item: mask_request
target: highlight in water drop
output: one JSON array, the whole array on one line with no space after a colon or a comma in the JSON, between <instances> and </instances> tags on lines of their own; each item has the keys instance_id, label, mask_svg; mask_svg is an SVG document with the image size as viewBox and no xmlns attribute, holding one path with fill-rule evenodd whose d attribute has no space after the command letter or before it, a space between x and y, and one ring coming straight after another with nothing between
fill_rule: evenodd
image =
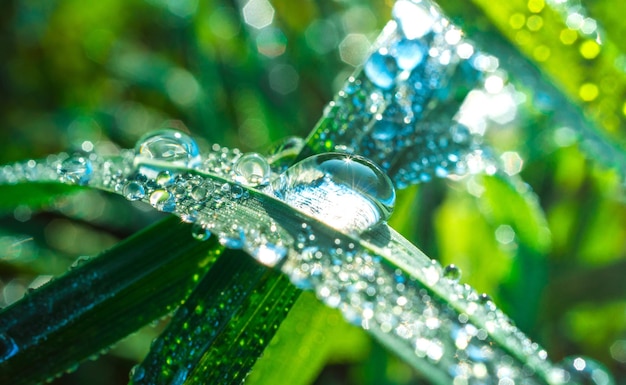
<instances>
[{"instance_id":1,"label":"highlight in water drop","mask_svg":"<svg viewBox=\"0 0 626 385\"><path fill-rule=\"evenodd\" d=\"M326 153L307 158L287 170L274 184L274 194L288 204L316 218L337 229L360 233L389 218L395 202L395 191L390 180L378 166L364 157L337 153Z\"/></svg>"},{"instance_id":2,"label":"highlight in water drop","mask_svg":"<svg viewBox=\"0 0 626 385\"><path fill-rule=\"evenodd\" d=\"M90 180L93 174L93 169L91 161L84 157L80 156L75 156L67 159L57 166L57 172L62 182L81 185L86 185Z\"/></svg>"},{"instance_id":3,"label":"highlight in water drop","mask_svg":"<svg viewBox=\"0 0 626 385\"><path fill-rule=\"evenodd\" d=\"M161 163L165 166L167 165L176 167L193 168L199 165L201 160L198 147L196 143L191 137L184 133L177 131L168 129L153 132L143 136L137 143L135 147L135 165Z\"/></svg>"}]
</instances>

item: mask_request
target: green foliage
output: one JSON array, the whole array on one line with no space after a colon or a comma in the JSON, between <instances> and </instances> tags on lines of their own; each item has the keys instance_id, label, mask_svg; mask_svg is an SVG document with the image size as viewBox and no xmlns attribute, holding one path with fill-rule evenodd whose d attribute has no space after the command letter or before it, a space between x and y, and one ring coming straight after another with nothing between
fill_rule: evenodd
<instances>
[{"instance_id":1,"label":"green foliage","mask_svg":"<svg viewBox=\"0 0 626 385\"><path fill-rule=\"evenodd\" d=\"M577 34L570 45L563 16L542 1L466 2L446 0L439 3L487 50L501 58L511 80L528 99L516 119L486 137L496 149L520 153L526 161L520 177L531 185L530 189L492 175L476 179L481 195L459 182L434 183L402 192L391 224L434 258L463 267L463 280L492 295L521 328L547 349L552 359L581 353L601 359L623 382L626 357L620 350L626 338L623 316L626 293L623 283L626 226L623 183L624 91L622 5L616 1L583 2L607 30L600 53L593 57L593 41ZM94 4L66 0L44 3L11 0L1 20L6 65L0 69L1 97L0 164L93 146L100 151L115 153L116 146L131 147L139 136L163 125L186 129L205 141L259 151L288 135L305 136L319 118L326 103L351 70L336 49L348 33L372 38L388 18L388 4L382 1L309 2L275 1L277 34L263 36L246 24L232 1L201 1L191 14L167 1L110 1ZM118 268L100 282L117 284L115 300L103 299L77 317L72 329L53 329L66 315L41 323L36 313L25 313L16 323L26 338L46 337L50 341L23 353L59 359L40 360L50 366L70 367L145 324L172 311L196 288L164 334L171 340L194 337L175 333L186 322L198 326L222 299L206 297L227 290L237 278L261 298L241 298L232 311L233 317L211 341L216 348L194 358L199 376L211 376L210 366L232 342L264 339L257 347L223 370L241 378L252 365L251 384L331 382L338 383L410 383L420 376L395 361L370 339L307 295L300 297L278 330L265 330L262 325L279 325L280 319L255 324L266 305L263 295L277 297L288 308L298 294L287 282L240 254L227 252L210 271L218 246L192 241L185 226L171 218L105 252L98 260L118 259ZM0 195L0 281L2 306L10 305L31 287L68 268L80 254L59 245L83 243L85 231L121 240L158 219L142 207L108 196L70 195L79 189L48 184L1 187ZM109 384L125 383L133 360L119 358L119 348L55 382L59 384L83 383L113 371L109 365L117 364L122 375L107 379ZM94 260L59 277L43 291L30 294L32 301L76 281L90 304L88 274ZM570 120L585 121L591 129L568 136L561 115L542 106L546 88L559 108L571 100L577 107L563 106ZM21 370L32 365L28 357L5 373L20 373L20 381L41 380L55 369L42 365L35 370ZM536 72L519 72L524 56L543 75L541 87L523 83ZM105 238L91 237L91 250L104 250L111 245ZM149 353L156 362L170 358L167 346ZM544 27L534 30L527 24L530 16L540 16ZM51 326L50 332L35 333L33 325ZM59 294L58 304L80 303ZM283 82L296 72L296 84ZM256 293L254 287L276 289ZM145 354L148 346L132 346ZM143 330L138 335L152 336L154 332ZM619 171L606 171L606 164Z\"/></svg>"}]
</instances>

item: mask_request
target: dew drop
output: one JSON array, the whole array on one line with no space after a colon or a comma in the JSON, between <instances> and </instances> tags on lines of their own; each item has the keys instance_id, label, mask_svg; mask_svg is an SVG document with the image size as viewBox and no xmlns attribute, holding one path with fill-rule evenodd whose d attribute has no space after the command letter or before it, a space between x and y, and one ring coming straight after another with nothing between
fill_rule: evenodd
<instances>
[{"instance_id":1,"label":"dew drop","mask_svg":"<svg viewBox=\"0 0 626 385\"><path fill-rule=\"evenodd\" d=\"M134 382L143 380L145 376L145 371L140 365L136 365L131 368L129 375L129 379Z\"/></svg>"},{"instance_id":2,"label":"dew drop","mask_svg":"<svg viewBox=\"0 0 626 385\"><path fill-rule=\"evenodd\" d=\"M411 71L424 61L427 51L427 46L422 41L415 39L416 40L402 39L393 47L393 53L396 59L399 68L403 70Z\"/></svg>"},{"instance_id":3,"label":"dew drop","mask_svg":"<svg viewBox=\"0 0 626 385\"><path fill-rule=\"evenodd\" d=\"M239 227L235 226L226 232L222 232L218 234L218 239L219 243L228 248L240 249L244 246L245 242L245 235L243 229Z\"/></svg>"},{"instance_id":4,"label":"dew drop","mask_svg":"<svg viewBox=\"0 0 626 385\"><path fill-rule=\"evenodd\" d=\"M130 181L124 185L122 193L124 197L128 200L133 201L139 200L145 197L146 194L144 186L140 183L135 181Z\"/></svg>"},{"instance_id":5,"label":"dew drop","mask_svg":"<svg viewBox=\"0 0 626 385\"><path fill-rule=\"evenodd\" d=\"M270 174L270 167L266 159L262 156L256 153L249 153L241 156L236 162L234 166L234 170L236 174L235 180L240 183L251 186L264 185L268 183Z\"/></svg>"},{"instance_id":6,"label":"dew drop","mask_svg":"<svg viewBox=\"0 0 626 385\"><path fill-rule=\"evenodd\" d=\"M292 206L316 218L337 229L360 233L387 219L391 214L395 201L395 192L391 182L381 169L369 160L363 157L338 153L327 153L307 158L288 169L274 184L274 192L277 197Z\"/></svg>"},{"instance_id":7,"label":"dew drop","mask_svg":"<svg viewBox=\"0 0 626 385\"><path fill-rule=\"evenodd\" d=\"M10 358L15 355L19 351L18 347L13 338L6 334L0 334L0 363Z\"/></svg>"},{"instance_id":8,"label":"dew drop","mask_svg":"<svg viewBox=\"0 0 626 385\"><path fill-rule=\"evenodd\" d=\"M81 185L86 185L90 180L93 174L93 169L91 161L81 156L75 156L67 159L57 166L57 172L62 182Z\"/></svg>"},{"instance_id":9,"label":"dew drop","mask_svg":"<svg viewBox=\"0 0 626 385\"><path fill-rule=\"evenodd\" d=\"M435 22L435 17L424 5L420 5L408 0L398 0L395 4L392 10L392 15L394 19L399 25L400 29L405 36L410 39L421 38L432 30Z\"/></svg>"},{"instance_id":10,"label":"dew drop","mask_svg":"<svg viewBox=\"0 0 626 385\"><path fill-rule=\"evenodd\" d=\"M140 165L147 163L151 165L158 163L176 167L193 168L199 165L201 160L198 147L195 141L188 135L178 131L169 130L161 130L146 134L138 141L135 147L135 164Z\"/></svg>"},{"instance_id":11,"label":"dew drop","mask_svg":"<svg viewBox=\"0 0 626 385\"><path fill-rule=\"evenodd\" d=\"M155 181L158 186L164 187L170 185L173 181L172 175L167 171L160 171L156 176Z\"/></svg>"},{"instance_id":12,"label":"dew drop","mask_svg":"<svg viewBox=\"0 0 626 385\"><path fill-rule=\"evenodd\" d=\"M570 377L568 383L572 383L584 385L614 385L615 382L612 376L604 366L595 360L587 357L577 356L575 357L567 357L561 362L561 366L566 370Z\"/></svg>"},{"instance_id":13,"label":"dew drop","mask_svg":"<svg viewBox=\"0 0 626 385\"><path fill-rule=\"evenodd\" d=\"M198 223L194 223L192 226L191 232L193 237L197 240L201 241L205 241L209 239L211 234L202 224Z\"/></svg>"},{"instance_id":14,"label":"dew drop","mask_svg":"<svg viewBox=\"0 0 626 385\"><path fill-rule=\"evenodd\" d=\"M364 71L369 80L377 86L383 89L390 89L394 84L397 71L397 64L395 58L390 55L384 54L379 51L377 51L370 56L364 66Z\"/></svg>"},{"instance_id":15,"label":"dew drop","mask_svg":"<svg viewBox=\"0 0 626 385\"><path fill-rule=\"evenodd\" d=\"M150 194L149 203L159 211L168 212L173 212L176 206L175 203L175 199L173 195L169 191L160 189L154 191Z\"/></svg>"},{"instance_id":16,"label":"dew drop","mask_svg":"<svg viewBox=\"0 0 626 385\"><path fill-rule=\"evenodd\" d=\"M252 256L258 261L267 266L273 267L281 261L283 260L287 253L287 249L285 247L267 242L255 248L251 251Z\"/></svg>"},{"instance_id":17,"label":"dew drop","mask_svg":"<svg viewBox=\"0 0 626 385\"><path fill-rule=\"evenodd\" d=\"M452 264L445 266L443 270L443 276L450 281L454 282L458 282L460 280L462 272L461 271L456 265Z\"/></svg>"},{"instance_id":18,"label":"dew drop","mask_svg":"<svg viewBox=\"0 0 626 385\"><path fill-rule=\"evenodd\" d=\"M191 198L198 202L201 202L207 199L209 192L205 185L197 185L192 188L190 194Z\"/></svg>"}]
</instances>

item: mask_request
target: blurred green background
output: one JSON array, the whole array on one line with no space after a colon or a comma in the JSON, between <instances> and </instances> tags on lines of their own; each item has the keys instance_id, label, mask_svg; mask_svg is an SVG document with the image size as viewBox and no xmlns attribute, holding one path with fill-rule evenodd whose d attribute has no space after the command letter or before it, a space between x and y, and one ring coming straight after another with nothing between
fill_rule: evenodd
<instances>
[{"instance_id":1,"label":"blurred green background","mask_svg":"<svg viewBox=\"0 0 626 385\"><path fill-rule=\"evenodd\" d=\"M507 160L537 194L539 204L536 208L517 193L486 181L466 182L438 181L401 191L392 225L432 257L462 267L462 280L491 295L525 332L545 347L555 362L569 355L590 355L605 364L622 384L626 378L626 203L621 159L625 156L626 45L622 39L624 26L616 15L624 14L626 6L617 1L582 2L589 8L569 8L569 14L538 0L501 2L447 0L440 2L448 14L491 53L500 57L501 65L510 72L497 75L519 95L513 118L491 123L485 141ZM360 64L389 15L392 0L295 1L107 0L95 3L72 0L6 0L0 18L0 124L0 165L68 150L113 153L118 148L130 148L142 134L166 126L188 131L205 146L213 143L261 152L284 136L306 136L349 74ZM0 218L0 306L6 306L68 268L79 257L94 255L161 217L142 206L97 192L84 192L46 204L43 210L23 205L4 209ZM350 329L344 341L324 345L317 384L390 384L421 383L417 375L355 329ZM145 354L148 345L167 321L162 319L119 344L107 354L54 382L60 384L125 384L130 367ZM574 12L604 28L602 38L592 38L569 19ZM552 90L544 92L526 81L537 77ZM590 127L588 134L566 124L567 118ZM583 139L597 134L607 142L603 143ZM518 64L528 59L527 68Z\"/></svg>"}]
</instances>

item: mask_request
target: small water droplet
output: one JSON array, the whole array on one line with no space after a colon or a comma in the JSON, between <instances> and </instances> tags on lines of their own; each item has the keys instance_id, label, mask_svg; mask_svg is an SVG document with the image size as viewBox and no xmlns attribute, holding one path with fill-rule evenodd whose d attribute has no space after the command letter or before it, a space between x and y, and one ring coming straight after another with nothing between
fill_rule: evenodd
<instances>
[{"instance_id":1,"label":"small water droplet","mask_svg":"<svg viewBox=\"0 0 626 385\"><path fill-rule=\"evenodd\" d=\"M402 39L396 44L395 44L392 51L399 67L403 70L411 71L423 62L427 52L427 46L421 41L416 39L412 40L406 39Z\"/></svg>"},{"instance_id":2,"label":"small water droplet","mask_svg":"<svg viewBox=\"0 0 626 385\"><path fill-rule=\"evenodd\" d=\"M176 167L193 168L199 165L201 160L198 147L196 143L191 137L184 133L173 130L159 130L145 135L138 141L135 147L135 164L140 165L146 162L152 164L161 162L167 165Z\"/></svg>"},{"instance_id":3,"label":"small water droplet","mask_svg":"<svg viewBox=\"0 0 626 385\"><path fill-rule=\"evenodd\" d=\"M190 194L191 198L198 202L201 202L207 199L209 191L208 190L205 186L206 185L197 185L192 188Z\"/></svg>"},{"instance_id":4,"label":"small water droplet","mask_svg":"<svg viewBox=\"0 0 626 385\"><path fill-rule=\"evenodd\" d=\"M57 172L62 182L81 185L86 185L90 180L93 174L93 169L91 161L82 156L75 156L67 159L57 166Z\"/></svg>"},{"instance_id":5,"label":"small water droplet","mask_svg":"<svg viewBox=\"0 0 626 385\"><path fill-rule=\"evenodd\" d=\"M573 383L583 385L614 385L615 382L612 376L604 366L597 361L587 357L578 356L574 357L567 357L562 360L561 365L570 376L568 383Z\"/></svg>"},{"instance_id":6,"label":"small water droplet","mask_svg":"<svg viewBox=\"0 0 626 385\"><path fill-rule=\"evenodd\" d=\"M256 153L248 153L241 156L236 162L234 166L234 170L236 174L235 180L240 183L251 186L264 185L269 182L270 171L270 167L266 159L262 156Z\"/></svg>"},{"instance_id":7,"label":"small water droplet","mask_svg":"<svg viewBox=\"0 0 626 385\"><path fill-rule=\"evenodd\" d=\"M452 264L445 266L443 273L444 278L454 282L458 282L460 280L462 272L461 271L456 265Z\"/></svg>"},{"instance_id":8,"label":"small water droplet","mask_svg":"<svg viewBox=\"0 0 626 385\"><path fill-rule=\"evenodd\" d=\"M15 355L19 351L18 347L13 338L6 334L0 334L0 363L10 358Z\"/></svg>"},{"instance_id":9,"label":"small water droplet","mask_svg":"<svg viewBox=\"0 0 626 385\"><path fill-rule=\"evenodd\" d=\"M167 212L173 212L176 206L175 203L175 199L173 195L169 191L161 189L159 189L152 192L149 199L151 205L160 211Z\"/></svg>"},{"instance_id":10,"label":"small water droplet","mask_svg":"<svg viewBox=\"0 0 626 385\"><path fill-rule=\"evenodd\" d=\"M238 199L242 197L244 195L245 191L242 186L237 185L233 185L231 188L231 195L233 199Z\"/></svg>"},{"instance_id":11,"label":"small water droplet","mask_svg":"<svg viewBox=\"0 0 626 385\"><path fill-rule=\"evenodd\" d=\"M245 240L245 235L243 229L235 225L229 231L218 233L218 239L219 243L228 248L240 249L244 246Z\"/></svg>"},{"instance_id":12,"label":"small water droplet","mask_svg":"<svg viewBox=\"0 0 626 385\"><path fill-rule=\"evenodd\" d=\"M399 25L400 29L405 36L410 39L413 39L422 37L431 31L435 22L435 17L432 12L427 8L427 3L417 4L411 1L405 0L398 0L395 4L392 10L392 16Z\"/></svg>"},{"instance_id":13,"label":"small water droplet","mask_svg":"<svg viewBox=\"0 0 626 385\"><path fill-rule=\"evenodd\" d=\"M129 379L134 382L139 381L141 381L145 376L145 370L138 364L131 368L129 375Z\"/></svg>"},{"instance_id":14,"label":"small water droplet","mask_svg":"<svg viewBox=\"0 0 626 385\"><path fill-rule=\"evenodd\" d=\"M385 89L389 89L394 85L397 72L398 66L394 57L377 51L371 55L364 65L364 72L368 79L378 87Z\"/></svg>"},{"instance_id":15,"label":"small water droplet","mask_svg":"<svg viewBox=\"0 0 626 385\"><path fill-rule=\"evenodd\" d=\"M202 224L198 223L194 223L191 230L192 234L192 236L196 239L200 241L205 241L209 239L211 234Z\"/></svg>"},{"instance_id":16,"label":"small water droplet","mask_svg":"<svg viewBox=\"0 0 626 385\"><path fill-rule=\"evenodd\" d=\"M127 200L134 201L144 198L146 194L144 186L140 183L135 181L130 181L124 185L123 190L123 195Z\"/></svg>"},{"instance_id":17,"label":"small water droplet","mask_svg":"<svg viewBox=\"0 0 626 385\"><path fill-rule=\"evenodd\" d=\"M274 184L274 193L280 199L289 204L337 229L358 232L362 232L387 219L391 214L395 201L395 192L389 179L378 166L363 157L337 153L326 153L307 158L288 169Z\"/></svg>"},{"instance_id":18,"label":"small water droplet","mask_svg":"<svg viewBox=\"0 0 626 385\"><path fill-rule=\"evenodd\" d=\"M162 171L157 174L155 181L158 186L165 187L171 184L173 181L172 175L167 171Z\"/></svg>"},{"instance_id":19,"label":"small water droplet","mask_svg":"<svg viewBox=\"0 0 626 385\"><path fill-rule=\"evenodd\" d=\"M283 260L287 253L287 249L285 247L267 242L255 248L251 251L252 256L258 261L265 265L270 267L274 267L278 263Z\"/></svg>"}]
</instances>

